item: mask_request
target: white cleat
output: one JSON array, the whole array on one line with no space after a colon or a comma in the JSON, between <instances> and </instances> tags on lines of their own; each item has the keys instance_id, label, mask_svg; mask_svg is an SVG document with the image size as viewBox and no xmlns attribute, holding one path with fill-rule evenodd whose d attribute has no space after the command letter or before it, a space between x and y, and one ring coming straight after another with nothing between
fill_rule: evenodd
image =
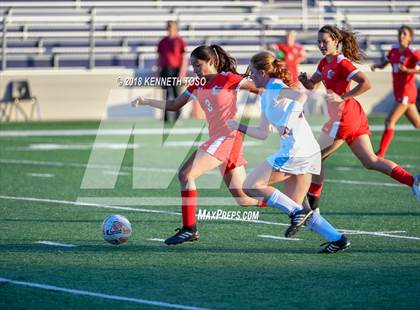
<instances>
[{"instance_id":1,"label":"white cleat","mask_svg":"<svg viewBox=\"0 0 420 310\"><path fill-rule=\"evenodd\" d=\"M418 201L420 204L420 174L416 174L418 175L414 176L414 182L412 188L412 190Z\"/></svg>"}]
</instances>

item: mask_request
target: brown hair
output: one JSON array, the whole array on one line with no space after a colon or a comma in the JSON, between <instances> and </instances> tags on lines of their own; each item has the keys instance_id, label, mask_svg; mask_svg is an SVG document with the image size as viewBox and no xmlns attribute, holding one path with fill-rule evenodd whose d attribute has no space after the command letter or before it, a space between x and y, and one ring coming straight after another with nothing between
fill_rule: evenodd
<instances>
[{"instance_id":1,"label":"brown hair","mask_svg":"<svg viewBox=\"0 0 420 310\"><path fill-rule=\"evenodd\" d=\"M253 67L258 70L262 70L266 71L269 76L280 79L288 86L291 87L292 85L290 75L283 61L277 59L272 53L267 51L263 51L256 54L252 57L250 61Z\"/></svg>"},{"instance_id":2,"label":"brown hair","mask_svg":"<svg viewBox=\"0 0 420 310\"><path fill-rule=\"evenodd\" d=\"M333 40L337 40L339 44L342 43L342 54L350 60L355 62L360 63L365 56L359 46L357 42L356 34L350 31L344 30L332 25L324 25L319 31L319 33L328 33Z\"/></svg>"},{"instance_id":3,"label":"brown hair","mask_svg":"<svg viewBox=\"0 0 420 310\"><path fill-rule=\"evenodd\" d=\"M223 48L218 45L211 45L209 46L203 45L194 49L191 54L191 58L193 56L199 59L207 62L212 61L217 69L219 73L224 71L233 73L238 74L236 70L236 60L227 53Z\"/></svg>"},{"instance_id":4,"label":"brown hair","mask_svg":"<svg viewBox=\"0 0 420 310\"><path fill-rule=\"evenodd\" d=\"M403 25L399 27L398 31L399 35L403 30L407 30L410 34L411 38L413 39L414 35L414 31L412 27L411 29L411 27L407 25Z\"/></svg>"}]
</instances>

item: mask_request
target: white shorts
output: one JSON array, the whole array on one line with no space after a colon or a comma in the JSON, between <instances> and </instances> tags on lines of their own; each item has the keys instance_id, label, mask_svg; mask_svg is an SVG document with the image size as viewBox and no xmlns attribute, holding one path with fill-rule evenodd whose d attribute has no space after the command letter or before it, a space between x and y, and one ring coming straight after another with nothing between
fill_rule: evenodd
<instances>
[{"instance_id":1,"label":"white shorts","mask_svg":"<svg viewBox=\"0 0 420 310\"><path fill-rule=\"evenodd\" d=\"M316 153L308 156L296 156L290 157L277 153L274 154L266 158L266 161L272 166L274 170L284 172L289 174L298 175L309 173L312 174L319 175L321 170L321 153L317 151Z\"/></svg>"}]
</instances>

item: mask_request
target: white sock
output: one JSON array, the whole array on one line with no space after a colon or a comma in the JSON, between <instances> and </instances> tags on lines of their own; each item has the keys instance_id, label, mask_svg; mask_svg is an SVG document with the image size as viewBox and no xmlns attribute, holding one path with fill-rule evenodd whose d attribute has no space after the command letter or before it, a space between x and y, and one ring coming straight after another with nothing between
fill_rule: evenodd
<instances>
[{"instance_id":1,"label":"white sock","mask_svg":"<svg viewBox=\"0 0 420 310\"><path fill-rule=\"evenodd\" d=\"M275 189L271 196L269 198L267 202L267 204L271 207L279 209L287 213L289 216L295 212L295 211L304 209L303 208L303 207L281 192L279 190Z\"/></svg>"},{"instance_id":2,"label":"white sock","mask_svg":"<svg viewBox=\"0 0 420 310\"><path fill-rule=\"evenodd\" d=\"M313 212L311 216L307 222L306 225L310 230L315 232L322 236L324 238L329 242L335 241L339 240L342 236L342 234L337 231L330 223L319 214L315 212Z\"/></svg>"}]
</instances>

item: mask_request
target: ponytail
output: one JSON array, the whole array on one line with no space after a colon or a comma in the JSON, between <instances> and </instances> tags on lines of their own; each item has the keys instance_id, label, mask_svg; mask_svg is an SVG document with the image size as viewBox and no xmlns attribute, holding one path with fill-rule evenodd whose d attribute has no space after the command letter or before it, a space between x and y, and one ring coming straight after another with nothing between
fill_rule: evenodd
<instances>
[{"instance_id":1,"label":"ponytail","mask_svg":"<svg viewBox=\"0 0 420 310\"><path fill-rule=\"evenodd\" d=\"M365 56L363 52L359 46L357 41L356 34L350 31L347 31L331 25L325 25L318 31L321 33L328 33L332 39L338 41L339 47L341 44L341 51L344 56L353 62L360 63Z\"/></svg>"},{"instance_id":2,"label":"ponytail","mask_svg":"<svg viewBox=\"0 0 420 310\"><path fill-rule=\"evenodd\" d=\"M294 86L291 80L290 74L287 69L285 65L284 61L277 59L271 52L265 51L256 54L252 57L250 61L254 68L258 70L262 70L266 71L269 76L273 78L277 78L283 81L289 88Z\"/></svg>"},{"instance_id":3,"label":"ponytail","mask_svg":"<svg viewBox=\"0 0 420 310\"><path fill-rule=\"evenodd\" d=\"M238 75L236 68L237 64L235 59L228 54L223 48L218 45L214 45L208 46L203 45L194 49L191 55L199 59L207 62L212 61L216 68L219 73L224 71L227 72L231 72Z\"/></svg>"}]
</instances>

